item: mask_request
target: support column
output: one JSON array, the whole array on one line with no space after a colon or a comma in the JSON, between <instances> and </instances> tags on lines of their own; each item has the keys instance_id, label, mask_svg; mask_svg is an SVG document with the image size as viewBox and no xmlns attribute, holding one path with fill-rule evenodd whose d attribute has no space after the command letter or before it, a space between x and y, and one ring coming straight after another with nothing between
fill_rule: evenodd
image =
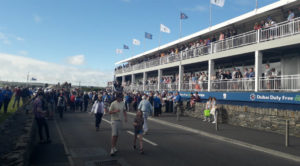
<instances>
[{"instance_id":1,"label":"support column","mask_svg":"<svg viewBox=\"0 0 300 166\"><path fill-rule=\"evenodd\" d=\"M214 69L214 60L211 60L211 58L208 62L208 92L211 92L212 86L212 80L211 79L215 72Z\"/></svg>"},{"instance_id":2,"label":"support column","mask_svg":"<svg viewBox=\"0 0 300 166\"><path fill-rule=\"evenodd\" d=\"M260 82L259 77L261 77L262 69L262 62L263 56L262 52L257 50L256 52L255 50L255 92L258 92L259 90Z\"/></svg>"},{"instance_id":3,"label":"support column","mask_svg":"<svg viewBox=\"0 0 300 166\"><path fill-rule=\"evenodd\" d=\"M125 84L125 76L123 74L122 78L122 82L121 85L124 86Z\"/></svg>"},{"instance_id":4,"label":"support column","mask_svg":"<svg viewBox=\"0 0 300 166\"><path fill-rule=\"evenodd\" d=\"M157 91L161 91L161 83L162 71L160 68L158 71L158 77L157 84L158 82Z\"/></svg>"},{"instance_id":5,"label":"support column","mask_svg":"<svg viewBox=\"0 0 300 166\"><path fill-rule=\"evenodd\" d=\"M179 74L178 87L178 91L181 91L183 83L183 78L184 70L184 66L180 64L179 67Z\"/></svg>"},{"instance_id":6,"label":"support column","mask_svg":"<svg viewBox=\"0 0 300 166\"><path fill-rule=\"evenodd\" d=\"M134 86L133 88L135 81L135 75L133 73L131 76L131 91L133 91L133 90Z\"/></svg>"},{"instance_id":7,"label":"support column","mask_svg":"<svg viewBox=\"0 0 300 166\"><path fill-rule=\"evenodd\" d=\"M147 78L147 73L145 72L143 72L143 91L145 91L146 82Z\"/></svg>"}]
</instances>

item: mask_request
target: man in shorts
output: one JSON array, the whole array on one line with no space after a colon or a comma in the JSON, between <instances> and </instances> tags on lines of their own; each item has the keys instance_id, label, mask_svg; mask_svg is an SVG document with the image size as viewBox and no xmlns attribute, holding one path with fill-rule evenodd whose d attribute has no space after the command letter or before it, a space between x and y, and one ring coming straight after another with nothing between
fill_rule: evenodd
<instances>
[{"instance_id":1,"label":"man in shorts","mask_svg":"<svg viewBox=\"0 0 300 166\"><path fill-rule=\"evenodd\" d=\"M123 101L123 97L121 93L119 94L117 94L116 99L111 105L109 109L109 113L111 116L112 135L112 146L110 155L113 156L117 151L116 146L119 134L120 134L121 130L122 120L126 120L124 121L127 122L127 117L125 104Z\"/></svg>"}]
</instances>

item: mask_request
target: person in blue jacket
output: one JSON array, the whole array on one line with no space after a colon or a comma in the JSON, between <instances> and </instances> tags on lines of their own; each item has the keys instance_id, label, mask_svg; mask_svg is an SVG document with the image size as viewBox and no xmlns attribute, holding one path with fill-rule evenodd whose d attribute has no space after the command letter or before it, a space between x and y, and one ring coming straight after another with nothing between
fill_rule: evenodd
<instances>
[{"instance_id":1,"label":"person in blue jacket","mask_svg":"<svg viewBox=\"0 0 300 166\"><path fill-rule=\"evenodd\" d=\"M160 112L161 100L158 96L158 94L155 94L154 97L153 101L154 105L154 116L159 116Z\"/></svg>"},{"instance_id":2,"label":"person in blue jacket","mask_svg":"<svg viewBox=\"0 0 300 166\"><path fill-rule=\"evenodd\" d=\"M10 87L6 87L5 91L4 89L2 93L3 94L3 98L4 110L5 115L7 112L8 106L11 99L13 93L12 92L9 88Z\"/></svg>"},{"instance_id":3,"label":"person in blue jacket","mask_svg":"<svg viewBox=\"0 0 300 166\"><path fill-rule=\"evenodd\" d=\"M3 96L2 89L0 89L0 112L2 107L3 101Z\"/></svg>"}]
</instances>

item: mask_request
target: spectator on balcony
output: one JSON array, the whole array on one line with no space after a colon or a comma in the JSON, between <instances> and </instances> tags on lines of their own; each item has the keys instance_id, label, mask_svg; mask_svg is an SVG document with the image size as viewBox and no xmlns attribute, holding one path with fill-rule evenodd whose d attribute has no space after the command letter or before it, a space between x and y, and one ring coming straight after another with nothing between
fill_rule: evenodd
<instances>
[{"instance_id":1,"label":"spectator on balcony","mask_svg":"<svg viewBox=\"0 0 300 166\"><path fill-rule=\"evenodd\" d=\"M261 29L261 25L257 22L256 22L253 29L256 30L257 30Z\"/></svg>"},{"instance_id":2,"label":"spectator on balcony","mask_svg":"<svg viewBox=\"0 0 300 166\"><path fill-rule=\"evenodd\" d=\"M264 74L266 81L268 91L271 87L271 81L270 80L272 76L272 69L271 71L270 66L271 65L267 64L265 66L265 73Z\"/></svg>"},{"instance_id":3,"label":"spectator on balcony","mask_svg":"<svg viewBox=\"0 0 300 166\"><path fill-rule=\"evenodd\" d=\"M253 68L250 68L250 69L249 73L248 78L254 78L255 77L255 73Z\"/></svg>"},{"instance_id":4,"label":"spectator on balcony","mask_svg":"<svg viewBox=\"0 0 300 166\"><path fill-rule=\"evenodd\" d=\"M295 15L293 11L291 10L289 10L288 13L289 14L287 18L288 21L292 21L294 19Z\"/></svg>"}]
</instances>

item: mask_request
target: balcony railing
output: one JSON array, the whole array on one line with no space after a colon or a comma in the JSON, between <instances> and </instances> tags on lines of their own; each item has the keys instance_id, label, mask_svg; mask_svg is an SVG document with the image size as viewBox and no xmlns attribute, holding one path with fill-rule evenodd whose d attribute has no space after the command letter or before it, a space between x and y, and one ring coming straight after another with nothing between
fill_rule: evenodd
<instances>
[{"instance_id":1,"label":"balcony railing","mask_svg":"<svg viewBox=\"0 0 300 166\"><path fill-rule=\"evenodd\" d=\"M153 67L156 66L171 63L182 60L193 58L223 51L240 47L257 43L276 39L300 33L300 19L296 17L296 19L279 23L267 28L261 29L257 31L252 31L233 36L224 40L213 42L211 44L204 46L200 46L181 51L178 54L172 53L168 55L147 61L142 62L131 66L122 68L115 71L116 74L120 74L136 70Z\"/></svg>"},{"instance_id":2,"label":"balcony railing","mask_svg":"<svg viewBox=\"0 0 300 166\"><path fill-rule=\"evenodd\" d=\"M299 92L300 90L300 75L286 75L284 76L278 76L264 77L260 77L259 80L259 90L262 91L282 91Z\"/></svg>"},{"instance_id":3,"label":"balcony railing","mask_svg":"<svg viewBox=\"0 0 300 166\"><path fill-rule=\"evenodd\" d=\"M145 91L158 91L158 84L153 84L151 85L145 85Z\"/></svg>"},{"instance_id":4,"label":"balcony railing","mask_svg":"<svg viewBox=\"0 0 300 166\"><path fill-rule=\"evenodd\" d=\"M182 91L190 91L188 92L199 91L197 92L202 91L208 91L208 81L200 81L202 82L194 83L182 83L181 88Z\"/></svg>"},{"instance_id":5,"label":"balcony railing","mask_svg":"<svg viewBox=\"0 0 300 166\"><path fill-rule=\"evenodd\" d=\"M259 77L258 84L258 91L275 91L296 92L300 92L300 74L298 75L272 76L273 77ZM249 91L255 91L255 77L251 78L236 79L222 80L211 80L211 91L238 91L242 92ZM181 91L191 92L195 92L208 91L208 85L209 85L207 80L195 83L187 83L183 82L181 85ZM175 91L179 90L178 87L178 83L160 83L160 89L158 89L158 84L153 84L145 85L145 91ZM143 85L133 85L129 86L125 86L124 89L126 92L131 90L138 91L143 91Z\"/></svg>"},{"instance_id":6,"label":"balcony railing","mask_svg":"<svg viewBox=\"0 0 300 166\"><path fill-rule=\"evenodd\" d=\"M255 79L253 78L245 78L247 79L224 80L215 80L211 81L212 92L213 91L254 91L255 89Z\"/></svg>"},{"instance_id":7,"label":"balcony railing","mask_svg":"<svg viewBox=\"0 0 300 166\"><path fill-rule=\"evenodd\" d=\"M177 91L178 89L178 83L161 83L160 86L160 90L169 91Z\"/></svg>"}]
</instances>

